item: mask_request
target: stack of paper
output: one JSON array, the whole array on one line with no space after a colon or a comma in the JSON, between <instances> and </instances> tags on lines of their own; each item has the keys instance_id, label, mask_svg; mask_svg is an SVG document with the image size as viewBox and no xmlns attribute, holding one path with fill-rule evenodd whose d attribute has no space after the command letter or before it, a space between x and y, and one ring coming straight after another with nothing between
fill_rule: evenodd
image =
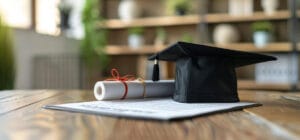
<instances>
[{"instance_id":1,"label":"stack of paper","mask_svg":"<svg viewBox=\"0 0 300 140\"><path fill-rule=\"evenodd\" d=\"M46 108L53 109L70 111L86 113L95 114L123 117L138 118L149 119L166 120L184 118L188 118L200 115L222 111L227 110L234 110L244 108L244 107L258 105L254 103L245 102L229 103L182 103L176 102L169 98L157 99L153 98L151 99L135 99L125 100L103 101L99 101L78 103L74 103L58 105L52 105L46 106Z\"/></svg>"}]
</instances>

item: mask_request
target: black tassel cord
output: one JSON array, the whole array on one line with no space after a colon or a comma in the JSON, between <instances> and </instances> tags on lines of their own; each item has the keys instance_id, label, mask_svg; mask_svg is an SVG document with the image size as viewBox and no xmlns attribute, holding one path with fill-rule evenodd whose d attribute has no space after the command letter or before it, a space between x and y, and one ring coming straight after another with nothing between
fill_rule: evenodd
<instances>
[{"instance_id":1,"label":"black tassel cord","mask_svg":"<svg viewBox=\"0 0 300 140\"><path fill-rule=\"evenodd\" d=\"M159 68L158 59L155 59L154 62L153 72L152 79L154 81L158 81L159 79Z\"/></svg>"}]
</instances>

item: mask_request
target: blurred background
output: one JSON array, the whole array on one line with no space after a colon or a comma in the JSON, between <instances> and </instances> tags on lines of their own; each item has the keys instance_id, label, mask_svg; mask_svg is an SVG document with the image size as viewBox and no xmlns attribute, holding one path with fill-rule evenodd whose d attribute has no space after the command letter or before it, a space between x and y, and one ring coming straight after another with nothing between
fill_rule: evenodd
<instances>
[{"instance_id":1,"label":"blurred background","mask_svg":"<svg viewBox=\"0 0 300 140\"><path fill-rule=\"evenodd\" d=\"M237 69L239 89L277 90L284 91L290 91L299 89L299 62L298 51L300 47L299 42L299 30L300 0L50 0L0 0L0 90L11 89L91 89L96 81L103 80L111 77L110 69L117 68L121 75L129 74L146 79L151 79L153 63L146 60L148 56L165 48L169 45L178 41L207 44L223 48L268 54L278 57L278 61L249 66ZM160 79L174 79L174 63L168 62L160 62Z\"/></svg>"}]
</instances>

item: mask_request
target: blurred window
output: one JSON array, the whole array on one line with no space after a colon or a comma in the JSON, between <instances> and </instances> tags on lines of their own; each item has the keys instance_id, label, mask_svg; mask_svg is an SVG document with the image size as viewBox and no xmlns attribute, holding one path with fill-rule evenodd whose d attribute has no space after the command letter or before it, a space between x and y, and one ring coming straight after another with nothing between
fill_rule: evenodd
<instances>
[{"instance_id":1,"label":"blurred window","mask_svg":"<svg viewBox=\"0 0 300 140\"><path fill-rule=\"evenodd\" d=\"M32 7L31 7L32 5L31 0L0 0L0 13L3 18L6 22L6 23L12 27L23 28L30 28L32 23L31 11Z\"/></svg>"},{"instance_id":2,"label":"blurred window","mask_svg":"<svg viewBox=\"0 0 300 140\"><path fill-rule=\"evenodd\" d=\"M60 0L36 0L36 15L36 26L35 28L38 33L40 33L52 35L58 35L60 34L60 30L58 26L59 20L59 12L57 8L58 4L59 4Z\"/></svg>"},{"instance_id":3,"label":"blurred window","mask_svg":"<svg viewBox=\"0 0 300 140\"><path fill-rule=\"evenodd\" d=\"M83 35L83 30L81 20L81 14L83 6L85 1L83 0L0 0L0 14L9 26L17 28L31 28L36 30L36 32L44 34L53 35L57 36L61 34L61 30L59 26L60 20L60 16L58 6L60 2L64 2L72 6L72 9L70 17L69 22L70 27L65 31L67 36L70 37L80 39Z\"/></svg>"}]
</instances>

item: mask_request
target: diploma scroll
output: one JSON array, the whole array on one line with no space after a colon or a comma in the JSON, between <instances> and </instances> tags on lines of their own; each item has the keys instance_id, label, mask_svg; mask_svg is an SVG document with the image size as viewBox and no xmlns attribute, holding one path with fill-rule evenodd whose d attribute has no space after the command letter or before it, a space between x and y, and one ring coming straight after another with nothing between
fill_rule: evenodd
<instances>
[{"instance_id":1,"label":"diploma scroll","mask_svg":"<svg viewBox=\"0 0 300 140\"><path fill-rule=\"evenodd\" d=\"M155 81L155 82L148 80L144 81L140 81L136 80L134 81L100 81L95 84L94 89L94 96L95 96L97 100L115 100L122 99L122 97L126 96L125 99L137 98L162 97L172 96L172 93L173 95L175 89L174 80L165 80Z\"/></svg>"}]
</instances>

